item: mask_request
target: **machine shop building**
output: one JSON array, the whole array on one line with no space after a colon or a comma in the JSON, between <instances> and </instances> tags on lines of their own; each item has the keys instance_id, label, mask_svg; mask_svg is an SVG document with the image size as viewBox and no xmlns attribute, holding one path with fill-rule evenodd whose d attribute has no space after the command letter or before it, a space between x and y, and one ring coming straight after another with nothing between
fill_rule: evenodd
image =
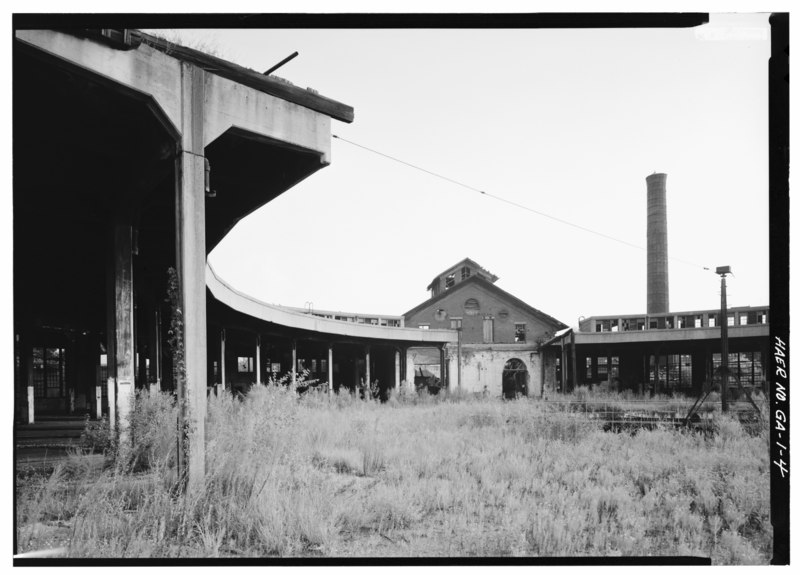
<instances>
[{"instance_id":1,"label":"machine shop building","mask_svg":"<svg viewBox=\"0 0 800 575\"><path fill-rule=\"evenodd\" d=\"M406 326L421 329L454 329L459 335L458 343L445 346L446 361L440 362L435 349L417 347L409 350L408 365L414 365L415 380L425 379L428 374L449 383L450 388L459 387L466 391L510 398L520 395L541 395L544 371L539 346L567 325L531 306L495 285L498 277L482 267L473 260L466 258L438 274L428 286L431 297L404 314ZM441 362L447 367L444 374L438 369Z\"/></svg>"}]
</instances>

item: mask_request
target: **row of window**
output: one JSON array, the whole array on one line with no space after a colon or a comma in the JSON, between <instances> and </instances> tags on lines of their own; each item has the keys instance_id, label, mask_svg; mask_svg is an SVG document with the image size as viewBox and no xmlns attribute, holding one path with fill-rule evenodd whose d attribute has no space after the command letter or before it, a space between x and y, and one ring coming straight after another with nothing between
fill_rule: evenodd
<instances>
[{"instance_id":1,"label":"row of window","mask_svg":"<svg viewBox=\"0 0 800 575\"><path fill-rule=\"evenodd\" d=\"M298 359L297 371L304 371L307 369L312 373L327 373L327 367L328 363L327 359L313 359L309 360L305 359ZM237 359L237 373L255 373L254 357L239 356ZM281 364L278 362L273 362L268 359L266 361L266 372L277 373L281 373ZM218 376L218 364L215 360L214 365L214 375Z\"/></svg>"},{"instance_id":2,"label":"row of window","mask_svg":"<svg viewBox=\"0 0 800 575\"><path fill-rule=\"evenodd\" d=\"M483 321L483 343L494 343L494 318L490 317L486 317ZM515 343L526 343L526 323L522 322L515 322ZM462 318L450 318L450 329L462 329ZM419 329L430 329L430 324L419 324Z\"/></svg>"},{"instance_id":3,"label":"row of window","mask_svg":"<svg viewBox=\"0 0 800 575\"><path fill-rule=\"evenodd\" d=\"M649 380L651 384L655 383L657 373L659 384L668 390L677 391L690 391L693 385L692 368L692 356L688 354L667 354L658 357L658 368L656 372L656 356L649 356ZM743 386L750 387L763 385L764 375L761 352L757 351L750 352L736 352L728 354L728 366L732 373L738 377ZM619 377L620 362L617 356L590 356L585 358L585 381L601 381L612 380ZM714 373L721 365L721 353L713 353L712 362Z\"/></svg>"},{"instance_id":4,"label":"row of window","mask_svg":"<svg viewBox=\"0 0 800 575\"><path fill-rule=\"evenodd\" d=\"M690 315L644 318L595 320L595 332L638 331L648 329L678 329L712 327L718 327L718 314L694 314ZM736 313L727 314L727 326L761 324L767 324L767 311L760 311L742 312L738 314L738 325L736 321Z\"/></svg>"},{"instance_id":5,"label":"row of window","mask_svg":"<svg viewBox=\"0 0 800 575\"><path fill-rule=\"evenodd\" d=\"M346 315L337 315L317 313L313 313L314 316L353 323L394 327L401 327L401 319L388 319L380 317L365 317Z\"/></svg>"}]
</instances>

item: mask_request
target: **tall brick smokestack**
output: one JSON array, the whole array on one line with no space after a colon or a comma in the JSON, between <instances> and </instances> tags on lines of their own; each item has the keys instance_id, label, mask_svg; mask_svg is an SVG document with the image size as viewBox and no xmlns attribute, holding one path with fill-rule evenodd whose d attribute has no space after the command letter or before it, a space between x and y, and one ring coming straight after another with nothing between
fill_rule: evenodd
<instances>
[{"instance_id":1,"label":"tall brick smokestack","mask_svg":"<svg viewBox=\"0 0 800 575\"><path fill-rule=\"evenodd\" d=\"M654 173L646 178L647 188L647 314L664 313L669 311L668 254L666 192L666 174L660 173Z\"/></svg>"}]
</instances>

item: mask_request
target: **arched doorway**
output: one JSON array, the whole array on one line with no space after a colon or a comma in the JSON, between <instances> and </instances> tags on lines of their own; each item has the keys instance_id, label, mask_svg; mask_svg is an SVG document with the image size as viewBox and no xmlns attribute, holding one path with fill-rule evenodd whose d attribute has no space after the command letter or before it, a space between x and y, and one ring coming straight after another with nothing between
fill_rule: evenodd
<instances>
[{"instance_id":1,"label":"arched doorway","mask_svg":"<svg viewBox=\"0 0 800 575\"><path fill-rule=\"evenodd\" d=\"M506 362L503 372L503 380L502 384L503 390L503 397L506 399L513 399L521 395L527 396L528 392L528 383L529 375L524 362L516 358L512 358Z\"/></svg>"}]
</instances>

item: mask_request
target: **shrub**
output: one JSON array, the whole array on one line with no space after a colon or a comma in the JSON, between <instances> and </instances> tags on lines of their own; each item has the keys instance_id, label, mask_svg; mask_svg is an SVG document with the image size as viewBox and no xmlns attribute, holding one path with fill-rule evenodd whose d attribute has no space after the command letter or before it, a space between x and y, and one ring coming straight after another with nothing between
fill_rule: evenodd
<instances>
[{"instance_id":1,"label":"shrub","mask_svg":"<svg viewBox=\"0 0 800 575\"><path fill-rule=\"evenodd\" d=\"M87 414L85 421L85 425L80 438L80 446L91 452L98 452L104 454L114 452L116 448L114 435L111 431L107 418L104 416L99 420L91 420Z\"/></svg>"},{"instance_id":2,"label":"shrub","mask_svg":"<svg viewBox=\"0 0 800 575\"><path fill-rule=\"evenodd\" d=\"M171 394L157 392L151 393L147 390L136 391L129 421L130 444L120 447L120 464L134 472L150 469L162 469L175 466L177 453L176 433L178 417L176 403Z\"/></svg>"}]
</instances>

